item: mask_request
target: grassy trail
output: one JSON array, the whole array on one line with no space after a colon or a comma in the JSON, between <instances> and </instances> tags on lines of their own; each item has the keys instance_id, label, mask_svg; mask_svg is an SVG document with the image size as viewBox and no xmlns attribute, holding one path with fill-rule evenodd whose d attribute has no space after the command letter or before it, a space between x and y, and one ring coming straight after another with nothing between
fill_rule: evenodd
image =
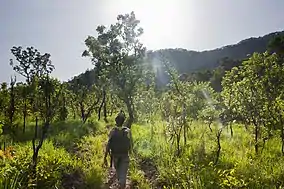
<instances>
[{"instance_id":1,"label":"grassy trail","mask_svg":"<svg viewBox=\"0 0 284 189\"><path fill-rule=\"evenodd\" d=\"M108 175L106 179L106 182L103 188L106 189L116 189L118 188L118 184L115 173L115 169L113 168L109 168L108 173ZM134 187L133 188L131 180L128 174L126 184L126 189L133 189Z\"/></svg>"}]
</instances>

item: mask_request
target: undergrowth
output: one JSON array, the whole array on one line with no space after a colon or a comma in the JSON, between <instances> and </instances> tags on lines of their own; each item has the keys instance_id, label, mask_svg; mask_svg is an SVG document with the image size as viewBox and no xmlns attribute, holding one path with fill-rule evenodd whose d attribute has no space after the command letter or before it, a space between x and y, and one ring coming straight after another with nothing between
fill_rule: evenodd
<instances>
[{"instance_id":1,"label":"undergrowth","mask_svg":"<svg viewBox=\"0 0 284 189\"><path fill-rule=\"evenodd\" d=\"M165 123L157 122L153 125L145 123L131 126L134 140L134 150L131 156L129 175L133 188L147 189L154 188L273 188L284 188L284 158L279 150L281 144L277 135L266 142L265 146L261 144L261 153L255 156L253 139L250 133L241 125L233 125L234 135L230 136L230 130L224 129L221 138L221 152L219 161L215 164L217 146L216 139L216 126L211 133L207 125L197 122L193 123L188 133L188 140L186 145L182 145L181 155L176 155L176 150L165 130ZM35 181L30 178L30 167L32 152L32 143L27 140L22 140L0 151L0 184L2 188L32 188L32 184L37 184L37 188L87 188L102 188L108 172L107 168L103 167L103 158L108 130L105 123L94 121L81 125L76 121L69 121L54 124L39 154L39 162L37 168L37 177Z\"/></svg>"},{"instance_id":2,"label":"undergrowth","mask_svg":"<svg viewBox=\"0 0 284 189\"><path fill-rule=\"evenodd\" d=\"M281 145L277 137L269 140L265 145L261 154L255 156L254 149L253 139L242 125L233 125L235 135L231 136L228 130L224 129L221 139L221 154L217 165L215 162L217 146L216 141L216 126L211 133L206 125L196 122L193 125L188 134L188 141L186 146L182 145L182 154L178 157L169 139L163 132L163 123L156 123L155 127L157 130L153 133L150 125L139 126L135 124L133 131L136 145L135 149L137 158L148 160L153 160L157 169L158 178L150 183L157 188L279 188L284 187L284 158L279 150Z\"/></svg>"}]
</instances>

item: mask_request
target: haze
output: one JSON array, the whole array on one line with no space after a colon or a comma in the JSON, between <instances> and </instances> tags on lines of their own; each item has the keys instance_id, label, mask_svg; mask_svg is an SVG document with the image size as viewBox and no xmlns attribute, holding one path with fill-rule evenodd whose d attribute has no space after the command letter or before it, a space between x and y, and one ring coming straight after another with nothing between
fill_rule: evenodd
<instances>
[{"instance_id":1,"label":"haze","mask_svg":"<svg viewBox=\"0 0 284 189\"><path fill-rule=\"evenodd\" d=\"M197 51L212 49L226 45L236 43L246 38L255 36L256 37L284 29L284 1L280 0L237 0L237 1L225 0L123 0L45 0L40 1L36 0L20 1L12 0L0 0L0 9L0 82L7 81L13 72L9 64L9 59L13 57L9 50L14 46L33 46L38 49L43 53L47 52L51 54L52 61L56 68L54 75L62 80L68 80L84 71L88 68L93 68L91 63L88 59L80 57L85 48L84 41L87 35L95 35L96 26L100 24L109 24L114 22L118 14L130 13L133 10L140 21L145 33L141 39L148 49L173 48L184 48Z\"/></svg>"}]
</instances>

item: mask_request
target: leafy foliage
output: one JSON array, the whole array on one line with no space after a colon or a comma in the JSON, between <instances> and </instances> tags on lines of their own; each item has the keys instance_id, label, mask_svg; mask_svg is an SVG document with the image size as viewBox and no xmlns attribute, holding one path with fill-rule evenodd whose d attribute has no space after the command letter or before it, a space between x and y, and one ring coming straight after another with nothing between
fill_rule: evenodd
<instances>
[{"instance_id":1,"label":"leafy foliage","mask_svg":"<svg viewBox=\"0 0 284 189\"><path fill-rule=\"evenodd\" d=\"M138 93L140 85L146 84L147 72L147 65L144 58L146 48L138 41L144 30L138 26L140 21L136 19L134 12L130 12L132 14L118 15L116 23L111 25L109 29L102 25L97 27L98 36L97 38L90 36L84 41L89 50L84 51L83 56L91 56L92 61L98 71L99 72L107 77L111 83L111 87L115 93L126 105L129 115L129 128L134 120L134 105L133 98Z\"/></svg>"}]
</instances>

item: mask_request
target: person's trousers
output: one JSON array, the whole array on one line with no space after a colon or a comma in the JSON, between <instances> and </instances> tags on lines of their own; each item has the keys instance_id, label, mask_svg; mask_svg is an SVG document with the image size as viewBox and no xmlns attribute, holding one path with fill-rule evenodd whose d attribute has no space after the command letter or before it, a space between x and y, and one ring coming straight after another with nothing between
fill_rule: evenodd
<instances>
[{"instance_id":1,"label":"person's trousers","mask_svg":"<svg viewBox=\"0 0 284 189\"><path fill-rule=\"evenodd\" d=\"M127 155L113 155L113 160L114 166L116 170L116 173L118 181L121 185L125 185L126 183L127 174L129 166L129 156Z\"/></svg>"}]
</instances>

